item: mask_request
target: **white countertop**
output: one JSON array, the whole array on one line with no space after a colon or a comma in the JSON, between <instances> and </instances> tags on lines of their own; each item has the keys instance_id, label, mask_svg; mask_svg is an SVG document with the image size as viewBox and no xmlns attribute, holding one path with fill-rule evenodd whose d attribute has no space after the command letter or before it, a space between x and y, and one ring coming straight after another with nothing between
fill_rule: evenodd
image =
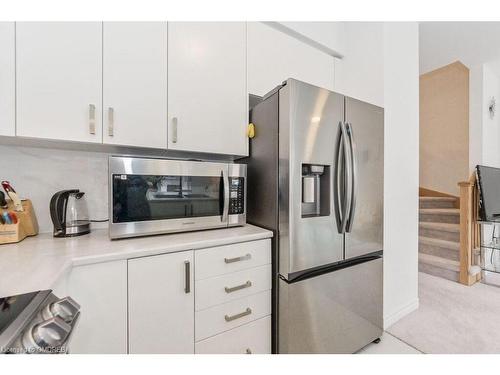
<instances>
[{"instance_id":1,"label":"white countertop","mask_svg":"<svg viewBox=\"0 0 500 375\"><path fill-rule=\"evenodd\" d=\"M263 239L272 237L272 232L252 225L240 227L154 236L109 241L107 230L95 230L90 234L78 237L66 238L55 238L49 233L40 234L26 239L16 244L0 245L0 297L46 289L51 289L60 278L74 266L174 252L186 250L193 250L241 242Z\"/></svg>"}]
</instances>

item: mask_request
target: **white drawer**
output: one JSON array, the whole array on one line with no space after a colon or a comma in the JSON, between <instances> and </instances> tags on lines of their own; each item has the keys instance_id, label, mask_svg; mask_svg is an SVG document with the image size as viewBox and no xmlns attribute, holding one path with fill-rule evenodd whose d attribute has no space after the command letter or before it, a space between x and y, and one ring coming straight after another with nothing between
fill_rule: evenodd
<instances>
[{"instance_id":1,"label":"white drawer","mask_svg":"<svg viewBox=\"0 0 500 375\"><path fill-rule=\"evenodd\" d=\"M266 265L229 274L202 280L195 281L195 301L196 311L201 310L247 296L271 289L271 265Z\"/></svg>"},{"instance_id":2,"label":"white drawer","mask_svg":"<svg viewBox=\"0 0 500 375\"><path fill-rule=\"evenodd\" d=\"M271 244L270 239L261 240L234 244L223 246L204 249L196 251L195 256L195 262L196 266L195 273L195 279L199 280L255 267L271 263Z\"/></svg>"},{"instance_id":3,"label":"white drawer","mask_svg":"<svg viewBox=\"0 0 500 375\"><path fill-rule=\"evenodd\" d=\"M271 317L268 316L204 340L200 341L195 344L195 354L271 354Z\"/></svg>"},{"instance_id":4,"label":"white drawer","mask_svg":"<svg viewBox=\"0 0 500 375\"><path fill-rule=\"evenodd\" d=\"M206 338L237 327L271 314L271 291L269 290L254 295L242 298L220 305L196 312L195 317L195 334L196 342Z\"/></svg>"}]
</instances>

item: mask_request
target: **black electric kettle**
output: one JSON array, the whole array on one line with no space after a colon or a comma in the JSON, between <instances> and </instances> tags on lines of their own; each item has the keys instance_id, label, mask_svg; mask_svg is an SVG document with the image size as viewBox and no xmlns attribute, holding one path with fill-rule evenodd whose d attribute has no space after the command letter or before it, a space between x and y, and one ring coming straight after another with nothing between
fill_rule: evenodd
<instances>
[{"instance_id":1,"label":"black electric kettle","mask_svg":"<svg viewBox=\"0 0 500 375\"><path fill-rule=\"evenodd\" d=\"M50 213L54 228L53 233L54 237L67 237L83 235L89 233L90 233L90 223L87 206L84 196L85 192L81 192L77 189L59 191L54 194L50 202Z\"/></svg>"}]
</instances>

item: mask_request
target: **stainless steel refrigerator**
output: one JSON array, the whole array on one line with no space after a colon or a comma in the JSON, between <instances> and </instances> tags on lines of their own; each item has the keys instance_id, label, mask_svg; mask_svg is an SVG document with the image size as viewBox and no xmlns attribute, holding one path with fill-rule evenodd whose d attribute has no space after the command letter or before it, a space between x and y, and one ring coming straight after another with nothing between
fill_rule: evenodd
<instances>
[{"instance_id":1,"label":"stainless steel refrigerator","mask_svg":"<svg viewBox=\"0 0 500 375\"><path fill-rule=\"evenodd\" d=\"M290 78L267 95L251 109L251 120L255 125L256 136L250 142L250 156L246 159L248 178L247 221L274 231L273 250L273 351L281 353L353 353L382 335L383 261L383 154L384 113L382 108Z\"/></svg>"}]
</instances>

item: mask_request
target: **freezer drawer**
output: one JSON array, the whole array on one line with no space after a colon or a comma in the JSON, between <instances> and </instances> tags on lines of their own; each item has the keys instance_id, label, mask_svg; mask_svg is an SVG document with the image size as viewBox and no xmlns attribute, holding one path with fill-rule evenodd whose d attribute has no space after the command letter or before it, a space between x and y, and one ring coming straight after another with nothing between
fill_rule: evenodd
<instances>
[{"instance_id":1,"label":"freezer drawer","mask_svg":"<svg viewBox=\"0 0 500 375\"><path fill-rule=\"evenodd\" d=\"M383 292L382 288L383 262L381 257L369 261L300 281L289 283L283 280L279 280L279 353L353 353L382 335L383 317Z\"/></svg>"}]
</instances>

